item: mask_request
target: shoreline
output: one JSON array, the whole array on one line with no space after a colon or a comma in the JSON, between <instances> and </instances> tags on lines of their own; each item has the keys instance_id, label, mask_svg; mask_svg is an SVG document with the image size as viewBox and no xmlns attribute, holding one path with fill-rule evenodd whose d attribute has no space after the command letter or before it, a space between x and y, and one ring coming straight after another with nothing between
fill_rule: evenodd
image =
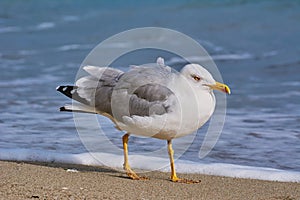
<instances>
[{"instance_id":1,"label":"shoreline","mask_svg":"<svg viewBox=\"0 0 300 200\"><path fill-rule=\"evenodd\" d=\"M201 180L201 183L193 184L174 183L169 180L170 173L153 171L141 174L150 178L151 180L137 181L127 178L126 174L107 167L91 166L72 164L8 161L0 161L1 179L0 196L5 199L172 199L176 198L181 199L274 199L293 200L300 199L300 183L288 182L265 181L252 179L233 178L198 174L183 174L177 173L179 177L188 179Z\"/></svg>"}]
</instances>

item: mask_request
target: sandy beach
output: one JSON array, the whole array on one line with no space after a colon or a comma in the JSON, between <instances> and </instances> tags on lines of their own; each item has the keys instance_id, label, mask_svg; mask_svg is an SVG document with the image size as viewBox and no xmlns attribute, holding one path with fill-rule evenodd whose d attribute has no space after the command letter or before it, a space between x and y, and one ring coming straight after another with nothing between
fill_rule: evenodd
<instances>
[{"instance_id":1,"label":"sandy beach","mask_svg":"<svg viewBox=\"0 0 300 200\"><path fill-rule=\"evenodd\" d=\"M300 183L288 183L223 177L194 174L178 174L183 178L201 180L201 183L193 184L174 183L169 180L169 173L153 172L142 174L150 178L150 180L140 181L135 181L128 179L124 173L104 167L97 167L77 165L44 163L29 163L0 161L1 180L0 187L0 199L224 199L257 199L264 200L268 199L277 200L295 200L300 199Z\"/></svg>"}]
</instances>

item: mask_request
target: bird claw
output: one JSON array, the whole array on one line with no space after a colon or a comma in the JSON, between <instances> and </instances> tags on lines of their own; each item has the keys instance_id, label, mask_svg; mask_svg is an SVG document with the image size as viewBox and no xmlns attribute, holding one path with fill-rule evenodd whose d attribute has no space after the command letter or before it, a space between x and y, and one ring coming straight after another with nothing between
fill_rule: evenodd
<instances>
[{"instance_id":1,"label":"bird claw","mask_svg":"<svg viewBox=\"0 0 300 200\"><path fill-rule=\"evenodd\" d=\"M170 179L172 180L172 182L182 183L191 184L199 183L202 181L200 180L191 180L185 179L175 178Z\"/></svg>"},{"instance_id":2,"label":"bird claw","mask_svg":"<svg viewBox=\"0 0 300 200\"><path fill-rule=\"evenodd\" d=\"M147 177L141 177L137 175L137 174L132 171L127 171L127 176L133 180L149 180L149 178Z\"/></svg>"}]
</instances>

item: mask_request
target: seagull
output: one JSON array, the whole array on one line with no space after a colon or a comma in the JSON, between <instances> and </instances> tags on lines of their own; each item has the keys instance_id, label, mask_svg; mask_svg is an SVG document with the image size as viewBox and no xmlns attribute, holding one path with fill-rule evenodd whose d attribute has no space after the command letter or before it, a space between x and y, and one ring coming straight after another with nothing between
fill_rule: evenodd
<instances>
[{"instance_id":1,"label":"seagull","mask_svg":"<svg viewBox=\"0 0 300 200\"><path fill-rule=\"evenodd\" d=\"M134 66L127 72L108 67L84 66L83 69L89 74L82 77L76 81L74 86L66 85L57 87L57 91L74 100L78 103L61 107L60 111L91 113L102 115L109 118L115 125L116 128L127 133L122 136L124 156L124 163L123 167L128 177L134 180L144 180L149 178L139 176L131 169L128 159L128 141L130 135L150 137L161 139L167 141L171 172L171 181L175 182L190 183L198 183L199 181L182 179L177 177L173 158L174 152L172 146L172 140L192 133L204 125L212 115L215 109L216 101L213 90L218 90L230 95L230 89L227 85L215 81L213 77L205 68L198 64L186 64L179 73L164 63L164 59L159 57L154 65L150 66Z\"/></svg>"}]
</instances>

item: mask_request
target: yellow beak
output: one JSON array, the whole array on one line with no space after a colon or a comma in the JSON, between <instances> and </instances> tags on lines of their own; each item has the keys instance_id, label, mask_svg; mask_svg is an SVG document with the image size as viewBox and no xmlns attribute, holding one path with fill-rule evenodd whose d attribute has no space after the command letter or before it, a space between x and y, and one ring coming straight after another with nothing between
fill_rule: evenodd
<instances>
[{"instance_id":1,"label":"yellow beak","mask_svg":"<svg viewBox=\"0 0 300 200\"><path fill-rule=\"evenodd\" d=\"M216 82L216 84L214 85L208 85L209 87L215 90L218 90L223 92L229 94L231 93L230 89L227 85L222 83Z\"/></svg>"}]
</instances>

